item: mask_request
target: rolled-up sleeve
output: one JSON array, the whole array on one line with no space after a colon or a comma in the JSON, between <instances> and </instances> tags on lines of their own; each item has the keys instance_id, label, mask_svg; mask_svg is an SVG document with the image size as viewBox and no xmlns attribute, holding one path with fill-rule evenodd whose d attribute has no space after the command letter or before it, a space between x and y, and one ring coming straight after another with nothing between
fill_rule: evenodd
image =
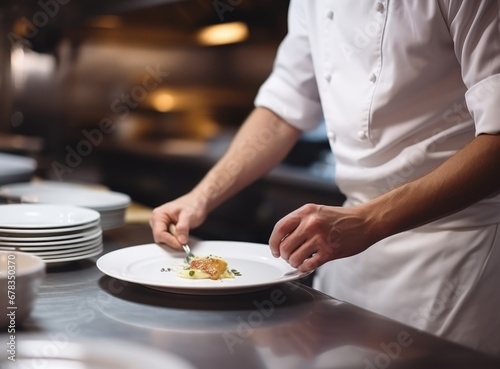
<instances>
[{"instance_id":1,"label":"rolled-up sleeve","mask_svg":"<svg viewBox=\"0 0 500 369\"><path fill-rule=\"evenodd\" d=\"M287 35L279 47L272 73L260 88L255 100L255 106L264 107L274 112L290 124L303 131L314 129L322 119L322 110L314 70L307 28L307 14L305 7L308 1L302 0L291 0L288 16L288 31Z\"/></svg>"},{"instance_id":2,"label":"rolled-up sleeve","mask_svg":"<svg viewBox=\"0 0 500 369\"><path fill-rule=\"evenodd\" d=\"M462 69L462 77L468 90L465 96L469 111L474 119L476 128L476 135L483 134L493 134L500 133L500 6L498 0L484 0L480 1L462 0L449 0L444 2L449 28L454 42L455 52Z\"/></svg>"}]
</instances>

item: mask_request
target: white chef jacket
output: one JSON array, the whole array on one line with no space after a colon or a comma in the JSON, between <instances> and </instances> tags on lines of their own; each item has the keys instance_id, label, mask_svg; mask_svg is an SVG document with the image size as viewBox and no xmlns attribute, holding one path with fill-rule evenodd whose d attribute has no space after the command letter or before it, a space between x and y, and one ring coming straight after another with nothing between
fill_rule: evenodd
<instances>
[{"instance_id":1,"label":"white chef jacket","mask_svg":"<svg viewBox=\"0 0 500 369\"><path fill-rule=\"evenodd\" d=\"M273 71L258 93L254 105L269 108L299 130L311 130L324 118L330 144L336 160L336 183L347 198L346 206L366 201L399 185L428 173L479 134L500 133L500 26L498 1L446 0L334 0L291 0L289 11L289 30L278 51ZM331 262L319 269L317 286L334 296L472 346L500 352L500 333L496 333L498 340L485 344L476 338L490 325L500 332L496 314L500 309L500 298L497 285L500 280L500 228L500 196L492 196L458 212L413 231L390 237L355 257ZM457 298L434 319L415 319L416 310L439 301L444 292ZM489 293L480 294L496 309L486 312L467 308L487 301L471 301L478 288ZM468 339L454 327L468 313L475 321L468 326ZM494 312L496 325L491 321Z\"/></svg>"}]
</instances>

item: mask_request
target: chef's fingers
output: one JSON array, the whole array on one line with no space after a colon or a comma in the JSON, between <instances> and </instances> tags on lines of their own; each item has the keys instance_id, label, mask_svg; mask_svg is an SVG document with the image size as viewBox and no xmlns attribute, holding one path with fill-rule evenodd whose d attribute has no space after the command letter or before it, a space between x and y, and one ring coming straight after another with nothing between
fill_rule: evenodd
<instances>
[{"instance_id":1,"label":"chef's fingers","mask_svg":"<svg viewBox=\"0 0 500 369\"><path fill-rule=\"evenodd\" d=\"M156 244L163 245L167 245L174 248L179 249L181 248L181 245L175 236L168 232L168 224L173 223L169 218L154 212L150 220L150 225L152 229L154 239Z\"/></svg>"},{"instance_id":2,"label":"chef's fingers","mask_svg":"<svg viewBox=\"0 0 500 369\"><path fill-rule=\"evenodd\" d=\"M288 262L292 267L297 268L301 265L308 259L310 258L318 252L319 247L313 239L309 239L302 242L299 247L296 247L290 254L288 258ZM282 250L282 256L284 253Z\"/></svg>"},{"instance_id":3,"label":"chef's fingers","mask_svg":"<svg viewBox=\"0 0 500 369\"><path fill-rule=\"evenodd\" d=\"M280 220L276 223L269 240L269 245L272 253L274 257L278 257L282 256L280 251L281 243L288 239L299 225L300 223L300 218L291 213Z\"/></svg>"},{"instance_id":4,"label":"chef's fingers","mask_svg":"<svg viewBox=\"0 0 500 369\"><path fill-rule=\"evenodd\" d=\"M307 237L304 233L300 233L299 226L293 233L289 234L286 238L282 240L280 244L279 249L280 254L283 259L290 263L290 259L291 255L295 253L299 249L300 249L305 242L307 242ZM303 259L299 262L301 262L305 259Z\"/></svg>"},{"instance_id":5,"label":"chef's fingers","mask_svg":"<svg viewBox=\"0 0 500 369\"><path fill-rule=\"evenodd\" d=\"M321 252L319 251L310 256L310 257L304 260L297 268L299 271L304 273L312 271L316 269L323 264L328 260L323 257Z\"/></svg>"}]
</instances>

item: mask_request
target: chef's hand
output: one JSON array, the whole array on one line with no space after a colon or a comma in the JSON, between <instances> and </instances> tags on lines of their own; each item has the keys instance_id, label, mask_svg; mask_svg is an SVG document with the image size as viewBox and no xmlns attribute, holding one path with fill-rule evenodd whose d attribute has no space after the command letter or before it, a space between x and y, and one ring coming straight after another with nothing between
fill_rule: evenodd
<instances>
[{"instance_id":1,"label":"chef's hand","mask_svg":"<svg viewBox=\"0 0 500 369\"><path fill-rule=\"evenodd\" d=\"M168 202L154 209L150 221L150 225L152 229L155 242L159 244L163 244L177 249L181 249L182 245L188 243L190 229L197 227L205 220L207 214L203 207L196 200L194 196L189 193L170 202ZM176 236L168 232L168 226L172 223L176 225Z\"/></svg>"},{"instance_id":2,"label":"chef's hand","mask_svg":"<svg viewBox=\"0 0 500 369\"><path fill-rule=\"evenodd\" d=\"M374 236L368 221L358 207L339 207L311 204L307 204L289 214L277 222L271 235L269 243L272 252L275 257L281 257L291 265L303 272L310 271L329 261L354 255L360 253L379 240Z\"/></svg>"}]
</instances>

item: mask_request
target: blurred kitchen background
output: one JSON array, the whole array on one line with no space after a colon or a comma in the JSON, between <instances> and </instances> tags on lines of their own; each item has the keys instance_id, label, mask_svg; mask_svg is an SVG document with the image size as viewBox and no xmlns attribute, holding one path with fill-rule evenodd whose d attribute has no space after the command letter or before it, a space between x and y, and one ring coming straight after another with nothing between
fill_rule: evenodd
<instances>
[{"instance_id":1,"label":"blurred kitchen background","mask_svg":"<svg viewBox=\"0 0 500 369\"><path fill-rule=\"evenodd\" d=\"M240 0L39 0L1 0L0 9L0 152L33 157L37 162L36 177L51 180L102 184L113 190L126 193L137 203L153 208L184 193L196 184L224 151L234 133L253 107L253 100L260 85L270 73L278 45L286 33L288 1ZM203 226L194 232L198 237L266 242L276 221L290 211L308 202L339 204L344 200L334 183L334 167L323 126L303 137L281 166L215 211Z\"/></svg>"}]
</instances>

